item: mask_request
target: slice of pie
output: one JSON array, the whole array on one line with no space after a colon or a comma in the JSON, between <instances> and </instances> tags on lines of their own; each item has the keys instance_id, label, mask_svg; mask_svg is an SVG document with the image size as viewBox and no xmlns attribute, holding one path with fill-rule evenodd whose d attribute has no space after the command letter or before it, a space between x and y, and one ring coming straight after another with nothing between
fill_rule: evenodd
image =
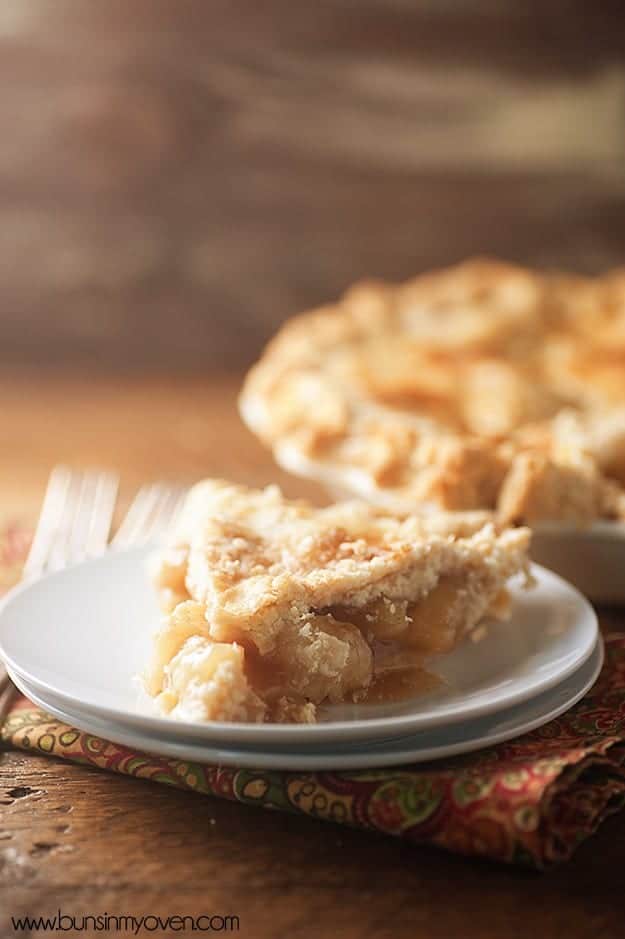
<instances>
[{"instance_id":1,"label":"slice of pie","mask_svg":"<svg viewBox=\"0 0 625 939\"><path fill-rule=\"evenodd\" d=\"M428 656L449 651L488 616L504 617L508 608L507 579L526 570L529 533L526 529L497 530L478 516L463 518L456 535L449 519L396 518L362 503L350 502L319 509L303 502L286 501L276 486L259 491L208 479L192 489L170 544L160 553L154 577L167 618L155 639L154 657L144 683L161 711L179 719L198 721L315 721L317 706L325 702L362 701L390 670L403 675L420 668Z\"/></svg>"}]
</instances>

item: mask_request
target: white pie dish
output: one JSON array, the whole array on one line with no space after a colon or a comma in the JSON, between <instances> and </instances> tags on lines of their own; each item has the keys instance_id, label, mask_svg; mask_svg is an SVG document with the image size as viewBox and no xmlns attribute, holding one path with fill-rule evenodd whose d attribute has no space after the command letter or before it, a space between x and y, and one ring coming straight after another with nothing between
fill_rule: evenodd
<instances>
[{"instance_id":1,"label":"white pie dish","mask_svg":"<svg viewBox=\"0 0 625 939\"><path fill-rule=\"evenodd\" d=\"M77 708L102 721L110 720L129 729L213 745L298 746L350 740L370 740L402 736L493 714L526 701L562 682L592 656L598 634L596 616L586 600L571 586L549 571L535 566L536 588L527 591L513 584L513 614L508 622L493 624L484 640L476 644L469 641L431 663L431 670L441 675L447 684L435 692L396 705L339 705L323 709L321 722L314 725L175 722L140 710L136 675L142 671L150 658L152 636L160 620L156 597L145 571L149 546L109 554L12 590L0 606L0 653L15 674L43 694L51 694L69 710Z\"/></svg>"},{"instance_id":2,"label":"white pie dish","mask_svg":"<svg viewBox=\"0 0 625 939\"><path fill-rule=\"evenodd\" d=\"M599 520L586 527L581 527L563 523L543 523L533 529L531 552L532 558L538 563L555 571L574 585L589 598L598 603L625 604L625 522Z\"/></svg>"},{"instance_id":3,"label":"white pie dish","mask_svg":"<svg viewBox=\"0 0 625 939\"><path fill-rule=\"evenodd\" d=\"M571 583L592 601L600 603L625 604L625 522L598 520L583 526L561 521L543 522L532 526L531 556L535 562L553 571ZM395 497L392 490L373 486L370 476L353 467L328 467L303 455L299 450L283 444L275 449L276 459L283 468L295 475L322 483L336 500L359 498L390 511L405 511L409 508Z\"/></svg>"},{"instance_id":4,"label":"white pie dish","mask_svg":"<svg viewBox=\"0 0 625 939\"><path fill-rule=\"evenodd\" d=\"M604 655L602 640L599 636L592 654L578 669L560 683L523 703L480 718L424 731L404 737L371 741L340 741L337 746L329 742L315 747L280 747L270 744L261 748L225 742L215 746L200 739L181 739L175 735L175 725L169 724L170 733L149 733L145 730L129 728L112 720L102 720L76 707L68 706L48 692L43 692L13 672L12 677L18 688L35 703L63 722L121 745L170 758L260 770L317 771L369 769L435 760L470 752L520 736L556 718L579 701L595 682L602 667Z\"/></svg>"}]
</instances>

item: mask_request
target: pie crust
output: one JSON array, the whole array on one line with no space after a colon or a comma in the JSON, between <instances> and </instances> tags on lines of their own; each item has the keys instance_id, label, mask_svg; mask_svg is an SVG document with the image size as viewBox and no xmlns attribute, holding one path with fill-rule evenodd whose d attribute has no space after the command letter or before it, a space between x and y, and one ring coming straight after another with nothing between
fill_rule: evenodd
<instances>
[{"instance_id":1,"label":"pie crust","mask_svg":"<svg viewBox=\"0 0 625 939\"><path fill-rule=\"evenodd\" d=\"M277 461L291 471L319 479L344 493L360 496L398 511L411 512L441 508L454 511L488 510L505 523L563 520L585 523L596 518L625 520L625 276L624 270L593 278L543 274L490 260L471 260L453 268L423 275L398 287L372 281L352 287L338 303L296 317L285 324L246 379L239 403L244 420L274 451Z\"/></svg>"},{"instance_id":2,"label":"pie crust","mask_svg":"<svg viewBox=\"0 0 625 939\"><path fill-rule=\"evenodd\" d=\"M505 584L511 575L527 571L528 529L518 528L501 531L477 516L458 519L439 517L429 522L417 517L395 517L362 502L342 503L319 509L306 503L285 500L276 486L258 492L222 481L206 480L192 489L170 542L155 560L154 578L166 616L155 641L153 660L145 676L145 689L155 698L159 709L175 718L196 721L314 721L320 704L363 700L375 684L393 672L404 678L410 673L422 672L426 657L449 651L468 634L479 634L485 616L505 617L509 605Z\"/></svg>"}]
</instances>

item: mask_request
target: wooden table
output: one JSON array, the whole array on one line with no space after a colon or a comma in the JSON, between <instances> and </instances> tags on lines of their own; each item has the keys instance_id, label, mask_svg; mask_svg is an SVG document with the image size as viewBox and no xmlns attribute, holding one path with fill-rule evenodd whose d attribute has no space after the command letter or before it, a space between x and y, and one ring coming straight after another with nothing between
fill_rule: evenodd
<instances>
[{"instance_id":1,"label":"wooden table","mask_svg":"<svg viewBox=\"0 0 625 939\"><path fill-rule=\"evenodd\" d=\"M497 939L623 937L625 923L622 880L625 867L625 815L611 819L563 868L541 876L404 845L389 838L203 797L22 753L0 754L0 921L3 935L14 935L7 922L10 915L52 913L60 907L67 914L237 914L244 937L421 937ZM274 471L270 459L238 421L234 404L237 380L64 379L6 375L0 379L0 489L4 516L33 516L51 463L62 460L78 465L111 465L121 469L126 495L143 479L171 476L190 481L202 474L223 474L245 482L262 483L278 477L292 494L308 489Z\"/></svg>"}]
</instances>

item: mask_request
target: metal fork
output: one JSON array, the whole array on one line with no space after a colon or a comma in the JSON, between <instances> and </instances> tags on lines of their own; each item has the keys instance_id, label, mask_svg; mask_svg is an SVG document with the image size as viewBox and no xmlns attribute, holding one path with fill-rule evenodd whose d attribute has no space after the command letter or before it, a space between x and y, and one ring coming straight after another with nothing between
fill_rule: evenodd
<instances>
[{"instance_id":1,"label":"metal fork","mask_svg":"<svg viewBox=\"0 0 625 939\"><path fill-rule=\"evenodd\" d=\"M76 471L63 466L57 466L52 470L47 485L39 518L26 562L21 576L25 580L35 579L48 571L56 570L104 551L108 541L118 489L118 478L116 474L97 470L87 471ZM0 661L0 716L4 712L13 691L7 671Z\"/></svg>"},{"instance_id":2,"label":"metal fork","mask_svg":"<svg viewBox=\"0 0 625 939\"><path fill-rule=\"evenodd\" d=\"M23 579L34 579L49 571L59 570L78 561L104 553L108 545L120 478L114 473L98 471L79 472L62 466L53 469L50 475L37 527L23 571ZM142 487L138 492L111 543L113 547L121 548L144 542L160 534L173 523L181 507L185 492L184 488L164 483L153 483ZM4 713L13 689L6 671L0 661L0 717Z\"/></svg>"},{"instance_id":3,"label":"metal fork","mask_svg":"<svg viewBox=\"0 0 625 939\"><path fill-rule=\"evenodd\" d=\"M22 572L23 579L34 579L48 571L57 570L84 559L102 553L107 546L117 495L119 479L116 474L99 471L76 471L59 465L52 470L48 482L39 519L29 553Z\"/></svg>"},{"instance_id":4,"label":"metal fork","mask_svg":"<svg viewBox=\"0 0 625 939\"><path fill-rule=\"evenodd\" d=\"M136 544L140 544L157 537L175 523L185 498L186 488L161 481L144 486L139 490L111 542L112 548L126 548Z\"/></svg>"}]
</instances>

